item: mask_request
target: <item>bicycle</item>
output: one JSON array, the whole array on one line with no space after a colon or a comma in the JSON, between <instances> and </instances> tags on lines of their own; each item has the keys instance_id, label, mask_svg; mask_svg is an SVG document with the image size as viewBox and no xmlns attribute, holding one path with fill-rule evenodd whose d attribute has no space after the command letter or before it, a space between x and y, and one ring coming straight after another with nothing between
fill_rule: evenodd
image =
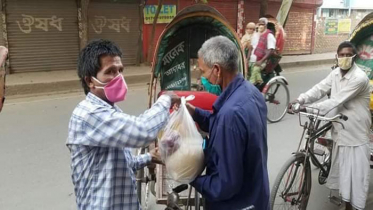
<instances>
[{"instance_id":1,"label":"bicycle","mask_svg":"<svg viewBox=\"0 0 373 210\"><path fill-rule=\"evenodd\" d=\"M190 187L186 184L183 184L171 189L167 196L166 206L166 210L182 210L181 206L185 206L184 210L191 210L192 206L194 207L194 210L200 210L201 208L205 209L205 205L204 200L198 192L194 188ZM139 196L139 201L142 205L144 210L149 210L149 200L150 194L156 197L155 187L157 179L155 172L156 169L154 165L146 167L142 170L138 172L137 177L137 193ZM189 188L189 194L186 200L184 199L180 199L179 193L180 193L188 189ZM138 151L139 155L150 151L148 146L147 148L143 148ZM145 184L145 190L143 195L143 185L141 184ZM194 197L192 197L192 188L194 191Z\"/></svg>"},{"instance_id":2,"label":"bicycle","mask_svg":"<svg viewBox=\"0 0 373 210\"><path fill-rule=\"evenodd\" d=\"M285 77L280 75L280 72L282 72L282 67L278 64L275 68L270 71L262 71L261 74L263 83L255 85L260 92L261 92L264 97L267 107L268 112L267 115L267 121L271 123L275 123L280 121L283 119L287 112L288 105L290 100L290 96L288 86L288 82ZM247 75L245 75L248 80L250 77L250 67L248 67L248 71Z\"/></svg>"},{"instance_id":3,"label":"bicycle","mask_svg":"<svg viewBox=\"0 0 373 210\"><path fill-rule=\"evenodd\" d=\"M200 210L201 205L205 210L204 200L200 198L198 193L196 191L197 196L193 199L191 199L192 187L189 188L189 195L186 204L181 203L180 200L179 193L188 189L188 185L187 184L183 184L174 188L168 193L167 200L167 206L165 210L182 210L181 205L185 206L184 210L190 210L193 205L195 210ZM191 203L192 200L195 203Z\"/></svg>"},{"instance_id":4,"label":"bicycle","mask_svg":"<svg viewBox=\"0 0 373 210\"><path fill-rule=\"evenodd\" d=\"M333 143L329 141L325 141L325 145L330 152L330 157L321 164L317 158L314 150L310 149L311 143L323 136L328 131L333 127L332 123L339 123L344 127L342 123L338 121L340 119L345 121L349 118L341 113L331 118L323 117L316 114L312 114L303 112L299 112L299 116L300 126L303 127L303 131L297 151L293 153L292 157L283 165L275 180L272 190L270 200L272 210L279 209L294 209L295 206L298 209L306 209L307 207L312 185L311 167L310 158L320 169L318 180L320 184L325 184L330 171L331 163L331 158ZM301 116L304 116L308 118L308 122L302 124L301 120ZM300 149L303 141L305 140L304 148ZM326 123L319 128L321 122L326 122Z\"/></svg>"},{"instance_id":5,"label":"bicycle","mask_svg":"<svg viewBox=\"0 0 373 210\"><path fill-rule=\"evenodd\" d=\"M267 120L271 123L275 123L281 121L286 114L288 105L290 100L290 96L288 88L288 83L285 77L281 76L280 76L279 72L276 71L273 76L274 77L270 76L272 78L266 83L265 83L264 87L259 87L259 89L262 93L265 98L265 101L267 105L268 112L267 116Z\"/></svg>"},{"instance_id":6,"label":"bicycle","mask_svg":"<svg viewBox=\"0 0 373 210\"><path fill-rule=\"evenodd\" d=\"M262 94L264 96L268 111L267 118L268 122L273 123L279 122L283 119L286 114L288 105L290 100L290 96L288 86L288 82L284 76L280 76L280 72L272 72L274 73L265 74L264 78L268 76L270 77L269 81L257 87ZM199 91L205 90L199 78L196 83L192 83L191 86L192 90Z\"/></svg>"}]
</instances>

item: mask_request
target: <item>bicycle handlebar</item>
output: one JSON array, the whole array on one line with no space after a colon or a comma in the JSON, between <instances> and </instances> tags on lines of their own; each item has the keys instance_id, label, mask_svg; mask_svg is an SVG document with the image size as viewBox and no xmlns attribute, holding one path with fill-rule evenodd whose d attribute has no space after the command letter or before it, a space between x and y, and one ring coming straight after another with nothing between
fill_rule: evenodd
<instances>
[{"instance_id":1,"label":"bicycle handlebar","mask_svg":"<svg viewBox=\"0 0 373 210\"><path fill-rule=\"evenodd\" d=\"M336 121L336 119L340 119L345 121L349 120L347 119L349 118L341 113L333 117L329 118L313 114L305 112L301 112L300 110L301 106L299 103L294 103L296 104L292 104L291 109L292 112L294 113L298 113L298 111L301 115L310 116L316 118L323 121Z\"/></svg>"},{"instance_id":2,"label":"bicycle handlebar","mask_svg":"<svg viewBox=\"0 0 373 210\"><path fill-rule=\"evenodd\" d=\"M300 112L300 114L308 117L310 116L319 119L317 120L328 121L337 121L335 120L340 119L346 121L348 120L348 117L345 115L344 115L341 113L335 116L330 118L326 117L319 116L314 114L304 112Z\"/></svg>"}]
</instances>

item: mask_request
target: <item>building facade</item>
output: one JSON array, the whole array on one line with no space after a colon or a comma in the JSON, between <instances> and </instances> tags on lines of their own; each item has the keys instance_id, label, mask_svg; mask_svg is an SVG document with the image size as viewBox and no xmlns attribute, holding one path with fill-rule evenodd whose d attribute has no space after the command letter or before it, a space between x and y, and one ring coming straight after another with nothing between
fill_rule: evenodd
<instances>
[{"instance_id":1,"label":"building facade","mask_svg":"<svg viewBox=\"0 0 373 210\"><path fill-rule=\"evenodd\" d=\"M359 0L328 0L317 10L316 26L315 45L315 49L314 53L321 53L332 52L336 51L338 45L342 42L348 39L352 31L361 20L367 15L373 11L373 1Z\"/></svg>"},{"instance_id":2,"label":"building facade","mask_svg":"<svg viewBox=\"0 0 373 210\"><path fill-rule=\"evenodd\" d=\"M285 28L287 35L287 40L285 45L284 54L290 55L293 54L311 54L314 49L314 37L316 24L314 21L314 17L316 14L317 8L321 6L323 2L322 0L294 0L290 10L288 19ZM239 8L240 0L209 0L208 5L215 7L220 13L224 15L231 24L232 27L237 30L239 25ZM259 18L260 4L260 0L244 0L244 12L243 25L249 22L257 22ZM143 28L144 35L143 36L143 54L147 59L149 50L152 25L147 25L145 24ZM282 0L268 0L268 7L267 14L276 17L281 5ZM188 6L195 4L195 1L187 0L179 0L176 5L179 11ZM155 40L157 40L162 32L166 24L157 24L155 35ZM148 0L146 4L157 4L158 0ZM175 1L169 0L165 0L163 4L175 4ZM154 53L152 51L148 60L151 61Z\"/></svg>"},{"instance_id":3,"label":"building facade","mask_svg":"<svg viewBox=\"0 0 373 210\"><path fill-rule=\"evenodd\" d=\"M154 56L152 51L148 56L152 30L152 24L147 23L149 16L143 12L155 12L158 0L1 0L0 44L6 46L9 50L8 73L16 73L42 71L75 70L79 51L91 40L99 38L110 39L117 43L123 51L123 64L128 65L136 65ZM315 23L313 19L316 12L316 8L322 4L322 0L294 0L285 29L287 33L287 43L285 47L285 54L310 54L313 50L313 35L315 31ZM209 0L208 4L218 10L231 24L233 28L237 30L239 24L244 24L250 21L257 22L259 16L260 0ZM195 4L196 0L164 0L162 5L169 5L161 11L166 19L173 18L166 14L174 14L188 6ZM281 4L282 0L269 0L268 9L268 15L276 16ZM155 37L155 43L168 22L156 24ZM244 4L243 18L238 18Z\"/></svg>"},{"instance_id":4,"label":"building facade","mask_svg":"<svg viewBox=\"0 0 373 210\"><path fill-rule=\"evenodd\" d=\"M139 61L138 56L141 52L141 48L138 47L141 41L140 0L1 0L1 13L2 23L0 29L1 34L3 35L0 39L0 44L6 46L9 50L9 67L8 72L12 73L42 71L71 70L75 70L77 65L77 60L80 49L85 46L87 42L94 39L103 38L109 39L115 41L123 50L123 63L126 65L136 65Z\"/></svg>"}]
</instances>

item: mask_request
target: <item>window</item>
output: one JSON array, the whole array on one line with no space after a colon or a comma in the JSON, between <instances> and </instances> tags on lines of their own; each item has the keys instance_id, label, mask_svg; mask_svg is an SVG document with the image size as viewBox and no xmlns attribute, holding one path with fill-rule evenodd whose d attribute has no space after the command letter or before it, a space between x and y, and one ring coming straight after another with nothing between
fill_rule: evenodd
<instances>
[{"instance_id":1,"label":"window","mask_svg":"<svg viewBox=\"0 0 373 210\"><path fill-rule=\"evenodd\" d=\"M321 13L322 17L329 18L347 18L348 16L348 9L322 9L322 12Z\"/></svg>"}]
</instances>

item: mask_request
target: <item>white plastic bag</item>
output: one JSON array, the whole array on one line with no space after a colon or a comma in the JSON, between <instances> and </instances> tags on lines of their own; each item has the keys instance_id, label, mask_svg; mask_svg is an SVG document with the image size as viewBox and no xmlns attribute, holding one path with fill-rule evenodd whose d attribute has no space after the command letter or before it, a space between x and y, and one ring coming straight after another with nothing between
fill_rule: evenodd
<instances>
[{"instance_id":1,"label":"white plastic bag","mask_svg":"<svg viewBox=\"0 0 373 210\"><path fill-rule=\"evenodd\" d=\"M181 104L178 110L173 112L168 123L162 133L159 143L159 147L162 158L166 166L167 172L172 179L180 183L190 184L203 170L204 162L204 155L202 145L203 139L186 107L186 100L183 96L181 99Z\"/></svg>"}]
</instances>

